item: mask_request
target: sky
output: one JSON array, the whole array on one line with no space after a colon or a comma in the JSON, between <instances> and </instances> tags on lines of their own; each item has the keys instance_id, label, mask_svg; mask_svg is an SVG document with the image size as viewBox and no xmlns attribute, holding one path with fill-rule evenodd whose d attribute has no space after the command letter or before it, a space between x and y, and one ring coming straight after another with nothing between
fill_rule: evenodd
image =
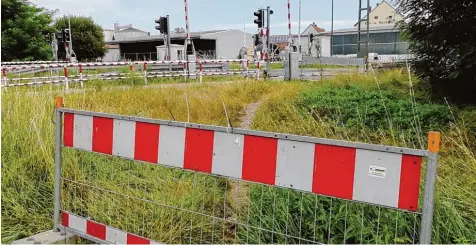
<instances>
[{"instance_id":1,"label":"sky","mask_svg":"<svg viewBox=\"0 0 476 245\"><path fill-rule=\"evenodd\" d=\"M159 34L155 27L154 20L161 16L169 15L171 29L178 27L185 27L184 0L54 0L31 0L35 5L58 11L58 17L69 13L73 15L91 16L97 23L106 29L113 29L114 23L118 22L122 25L130 24L134 27L155 34ZM287 21L287 0L188 0L190 28L191 32L224 29L238 29L242 31L245 27L247 32L255 33L258 27L253 22L256 17L252 14L259 8L270 6L274 13L271 17L271 35L288 34ZM301 0L302 5L301 20L301 33L310 24L314 22L320 27L327 30L331 30L331 0ZM358 4L360 0L334 0L334 29L350 28L358 21ZM299 0L291 0L291 13L292 33L297 35L299 19ZM371 7L375 7L382 0L370 0Z\"/></svg>"}]
</instances>

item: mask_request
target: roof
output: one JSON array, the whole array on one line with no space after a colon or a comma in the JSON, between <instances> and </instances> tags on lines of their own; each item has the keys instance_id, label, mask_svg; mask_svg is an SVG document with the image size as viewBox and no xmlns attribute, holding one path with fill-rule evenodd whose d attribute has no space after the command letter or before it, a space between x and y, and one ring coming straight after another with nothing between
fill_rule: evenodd
<instances>
[{"instance_id":1,"label":"roof","mask_svg":"<svg viewBox=\"0 0 476 245\"><path fill-rule=\"evenodd\" d=\"M321 28L314 24L311 24L312 26L318 33L325 32L325 29Z\"/></svg>"},{"instance_id":2,"label":"roof","mask_svg":"<svg viewBox=\"0 0 476 245\"><path fill-rule=\"evenodd\" d=\"M291 37L288 35L271 35L270 38L270 43L287 43L289 38Z\"/></svg>"},{"instance_id":3,"label":"roof","mask_svg":"<svg viewBox=\"0 0 476 245\"><path fill-rule=\"evenodd\" d=\"M141 30L140 30L136 28L131 27L127 27L129 28L120 29L117 31L116 32L116 33L123 32L146 32Z\"/></svg>"},{"instance_id":4,"label":"roof","mask_svg":"<svg viewBox=\"0 0 476 245\"><path fill-rule=\"evenodd\" d=\"M156 41L161 41L164 39L164 35L149 35L151 36L146 36L127 38L105 42L110 44L123 43L145 42ZM190 37L193 39L209 39L203 37L203 36L234 30L232 29L229 29L225 30L214 30L210 31L192 32L190 33ZM185 39L186 37L186 33L178 33L174 34L171 34L170 37L171 39L178 40Z\"/></svg>"},{"instance_id":5,"label":"roof","mask_svg":"<svg viewBox=\"0 0 476 245\"><path fill-rule=\"evenodd\" d=\"M378 33L393 32L397 32L401 31L395 26L369 26L369 32L372 33ZM335 35L358 34L358 26L354 28L342 29L334 30L333 33ZM331 31L326 31L328 32L321 33L318 35L331 35ZM366 32L366 28L362 28L362 32Z\"/></svg>"}]
</instances>

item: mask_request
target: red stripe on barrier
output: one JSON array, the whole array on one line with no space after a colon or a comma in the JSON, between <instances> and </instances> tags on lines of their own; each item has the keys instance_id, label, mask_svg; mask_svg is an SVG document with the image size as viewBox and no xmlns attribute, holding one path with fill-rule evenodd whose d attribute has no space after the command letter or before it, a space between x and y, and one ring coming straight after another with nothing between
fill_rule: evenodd
<instances>
[{"instance_id":1,"label":"red stripe on barrier","mask_svg":"<svg viewBox=\"0 0 476 245\"><path fill-rule=\"evenodd\" d=\"M187 128L186 131L185 143L184 164L184 168L187 169L208 173L211 173L212 166L213 150L214 135L214 131L198 129Z\"/></svg>"},{"instance_id":2,"label":"red stripe on barrier","mask_svg":"<svg viewBox=\"0 0 476 245\"><path fill-rule=\"evenodd\" d=\"M68 113L64 113L64 119L63 138L63 143L64 145L69 147L73 147L73 142L74 118L74 114Z\"/></svg>"},{"instance_id":3,"label":"red stripe on barrier","mask_svg":"<svg viewBox=\"0 0 476 245\"><path fill-rule=\"evenodd\" d=\"M68 70L65 66L64 71L64 77L68 77Z\"/></svg>"},{"instance_id":4,"label":"red stripe on barrier","mask_svg":"<svg viewBox=\"0 0 476 245\"><path fill-rule=\"evenodd\" d=\"M65 212L62 212L61 217L62 221L61 219L61 224L66 227L69 227L69 214Z\"/></svg>"},{"instance_id":5,"label":"red stripe on barrier","mask_svg":"<svg viewBox=\"0 0 476 245\"><path fill-rule=\"evenodd\" d=\"M275 184L276 167L277 155L277 139L254 136L245 135L244 139L243 160L242 179L268 184L273 185Z\"/></svg>"},{"instance_id":6,"label":"red stripe on barrier","mask_svg":"<svg viewBox=\"0 0 476 245\"><path fill-rule=\"evenodd\" d=\"M341 198L352 199L355 167L355 163L356 149L336 146L315 144L313 183L313 192L319 194Z\"/></svg>"},{"instance_id":7,"label":"red stripe on barrier","mask_svg":"<svg viewBox=\"0 0 476 245\"><path fill-rule=\"evenodd\" d=\"M419 187L421 166L422 158L417 156L402 155L400 178L399 197L398 208L404 209L412 211L417 211L418 207Z\"/></svg>"},{"instance_id":8,"label":"red stripe on barrier","mask_svg":"<svg viewBox=\"0 0 476 245\"><path fill-rule=\"evenodd\" d=\"M97 223L93 221L87 220L86 228L86 232L87 234L100 239L102 240L106 240L106 226L102 224Z\"/></svg>"},{"instance_id":9,"label":"red stripe on barrier","mask_svg":"<svg viewBox=\"0 0 476 245\"><path fill-rule=\"evenodd\" d=\"M82 73L82 65L79 65L79 73Z\"/></svg>"},{"instance_id":10,"label":"red stripe on barrier","mask_svg":"<svg viewBox=\"0 0 476 245\"><path fill-rule=\"evenodd\" d=\"M114 120L109 118L93 117L93 132L92 147L92 151L107 154L112 154L113 136L113 130Z\"/></svg>"},{"instance_id":11,"label":"red stripe on barrier","mask_svg":"<svg viewBox=\"0 0 476 245\"><path fill-rule=\"evenodd\" d=\"M159 138L160 126L155 124L146 123L140 122L136 122L135 135L134 155L134 159L137 160L149 162L157 164L158 160L158 154Z\"/></svg>"},{"instance_id":12,"label":"red stripe on barrier","mask_svg":"<svg viewBox=\"0 0 476 245\"><path fill-rule=\"evenodd\" d=\"M131 234L127 234L127 244L150 244L150 240L137 236Z\"/></svg>"}]
</instances>

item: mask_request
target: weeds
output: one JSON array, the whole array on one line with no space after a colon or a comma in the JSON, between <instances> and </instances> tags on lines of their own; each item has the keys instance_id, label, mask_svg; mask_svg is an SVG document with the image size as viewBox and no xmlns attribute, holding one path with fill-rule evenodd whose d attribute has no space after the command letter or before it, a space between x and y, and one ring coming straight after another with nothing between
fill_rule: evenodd
<instances>
[{"instance_id":1,"label":"weeds","mask_svg":"<svg viewBox=\"0 0 476 245\"><path fill-rule=\"evenodd\" d=\"M474 108L455 108L451 106L431 104L424 90L410 91L407 74L399 71L376 74L381 94L372 76L344 75L314 83L293 82L277 83L251 81L226 84L161 88L142 88L143 80L130 78L128 90L113 90L110 82L97 82L98 89L81 93L64 94L60 88L33 88L40 93L31 93L32 89L12 88L2 91L2 241L6 243L52 227L52 211L54 126L51 122L54 95L65 95L66 107L79 109L163 119L187 120L187 108L184 97L186 91L189 101L191 122L226 126L227 122L223 107L224 102L233 125L238 125L246 105L267 97L254 118L253 129L416 148L425 148L425 130L437 128L442 131L442 150L440 154L433 233L433 243L475 243L476 196L475 119ZM64 149L64 180L62 205L65 209L113 226L166 243L242 242L255 243L308 243L312 241L331 243L407 243L418 242L420 215L376 207L255 184L241 183L238 199L229 197L233 184L228 180L88 153ZM141 201L142 198L184 209L171 209L161 205ZM411 100L419 114L416 118L412 113ZM157 79L157 83L175 82L179 80ZM375 101L386 104L388 115ZM388 131L388 123L395 125L393 134ZM71 180L88 184L84 186L73 185ZM108 193L92 187L100 187L113 191ZM209 216L196 215L203 212Z\"/></svg>"}]
</instances>

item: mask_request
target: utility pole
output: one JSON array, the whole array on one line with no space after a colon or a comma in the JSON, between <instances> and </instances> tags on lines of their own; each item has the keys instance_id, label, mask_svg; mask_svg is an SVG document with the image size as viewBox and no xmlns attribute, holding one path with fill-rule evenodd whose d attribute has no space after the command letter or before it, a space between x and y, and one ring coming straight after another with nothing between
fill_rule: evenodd
<instances>
[{"instance_id":1,"label":"utility pole","mask_svg":"<svg viewBox=\"0 0 476 245\"><path fill-rule=\"evenodd\" d=\"M72 44L72 33L70 19L70 15L68 10L68 28L69 28L67 33L68 37L67 38L68 40L67 44L69 51L69 61L71 62L75 62L76 60L76 56L73 49Z\"/></svg>"},{"instance_id":2,"label":"utility pole","mask_svg":"<svg viewBox=\"0 0 476 245\"><path fill-rule=\"evenodd\" d=\"M273 12L270 8L270 6L267 6L267 25L266 42L267 51L266 64L266 70L268 75L269 73L269 50L271 50L270 41L270 17L273 13Z\"/></svg>"},{"instance_id":3,"label":"utility pole","mask_svg":"<svg viewBox=\"0 0 476 245\"><path fill-rule=\"evenodd\" d=\"M330 49L331 58L333 55L333 39L334 23L334 0L330 0L332 1L331 6L332 4L331 11L331 43L330 47L331 45L331 51Z\"/></svg>"},{"instance_id":4,"label":"utility pole","mask_svg":"<svg viewBox=\"0 0 476 245\"><path fill-rule=\"evenodd\" d=\"M301 0L299 0L299 15L298 32L298 41L299 49L299 53L301 53L301 13L302 5Z\"/></svg>"},{"instance_id":5,"label":"utility pole","mask_svg":"<svg viewBox=\"0 0 476 245\"><path fill-rule=\"evenodd\" d=\"M170 32L170 19L168 14L166 17L166 21L167 37L167 52L168 60L172 59L171 58L171 49ZM171 70L171 65L170 68Z\"/></svg>"}]
</instances>

